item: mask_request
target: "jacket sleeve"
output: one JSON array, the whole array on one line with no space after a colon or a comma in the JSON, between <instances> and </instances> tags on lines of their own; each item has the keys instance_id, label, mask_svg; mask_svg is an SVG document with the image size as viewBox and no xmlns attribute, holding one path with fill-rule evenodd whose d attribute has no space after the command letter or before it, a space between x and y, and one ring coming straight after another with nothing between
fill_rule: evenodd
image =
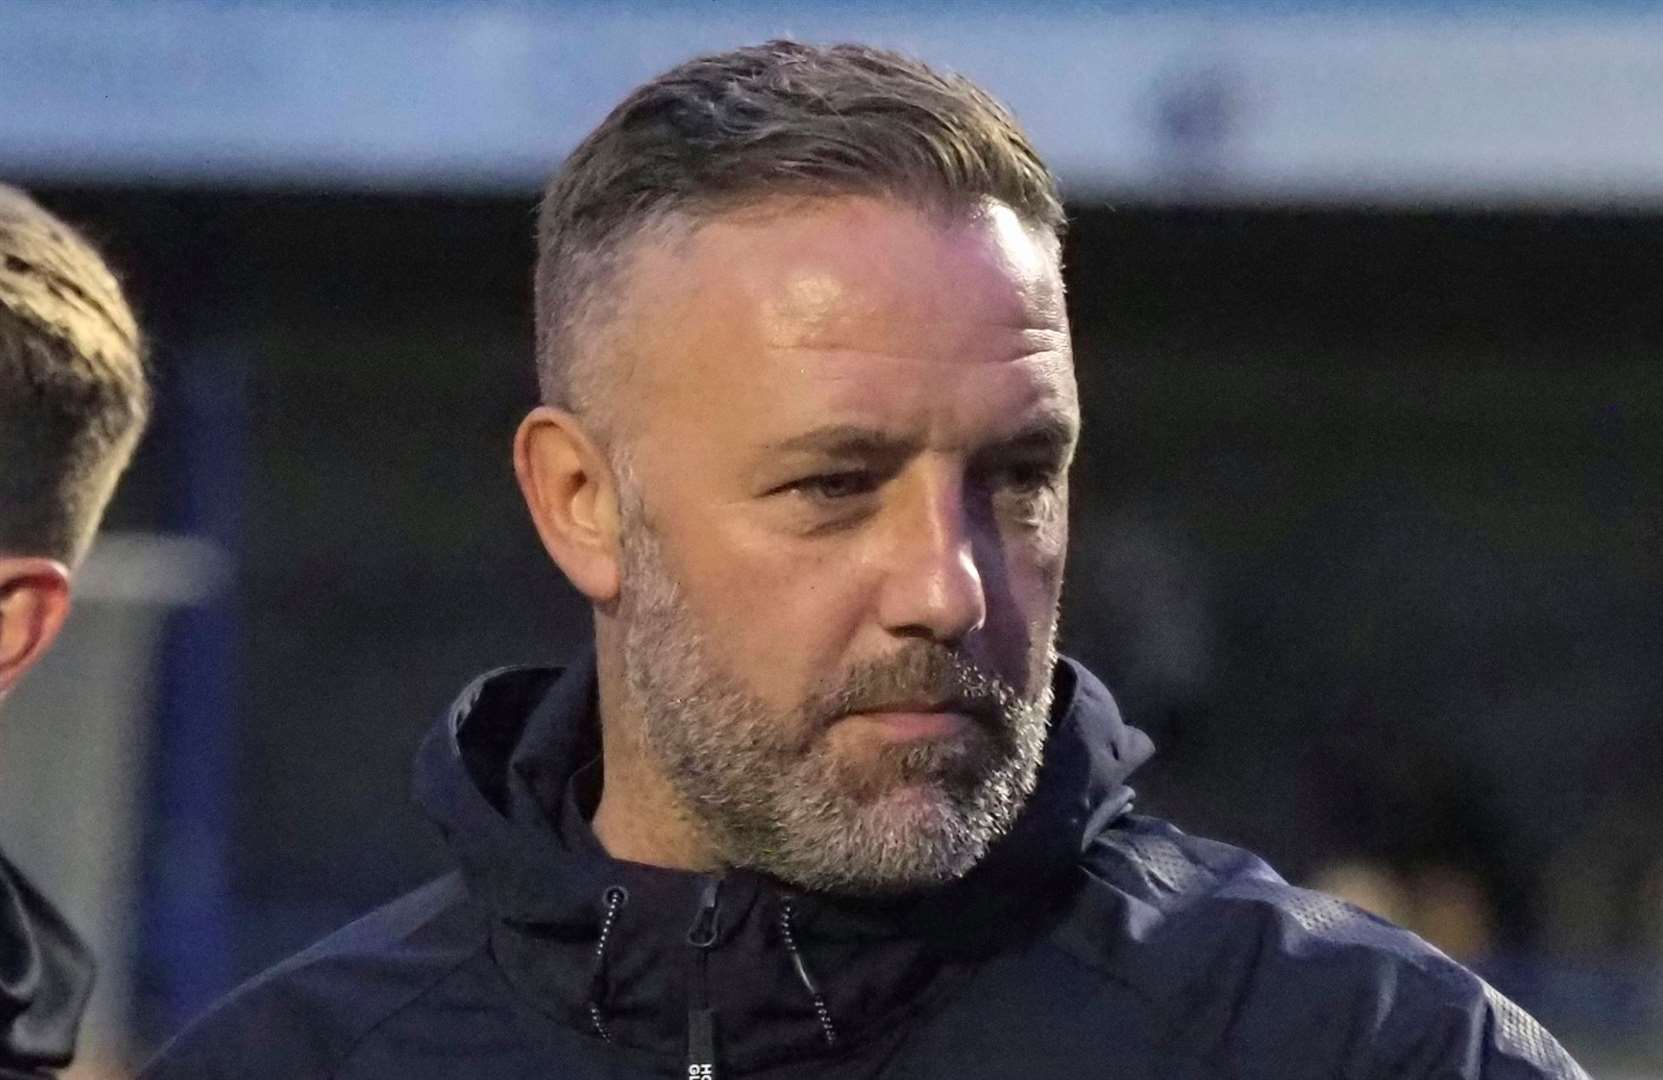
<instances>
[{"instance_id":1,"label":"jacket sleeve","mask_svg":"<svg viewBox=\"0 0 1663 1080\"><path fill-rule=\"evenodd\" d=\"M191 1025L169 1042L140 1072L137 1080L326 1080L333 1076L333 1049L309 1029L303 1014L252 994L226 1002Z\"/></svg>"},{"instance_id":2,"label":"jacket sleeve","mask_svg":"<svg viewBox=\"0 0 1663 1080\"><path fill-rule=\"evenodd\" d=\"M1449 971L1466 984L1456 993L1447 981L1440 990L1416 983L1399 984L1396 1013L1378 1034L1375 1063L1369 1080L1592 1080L1548 1031L1524 1010L1475 975L1448 962Z\"/></svg>"}]
</instances>

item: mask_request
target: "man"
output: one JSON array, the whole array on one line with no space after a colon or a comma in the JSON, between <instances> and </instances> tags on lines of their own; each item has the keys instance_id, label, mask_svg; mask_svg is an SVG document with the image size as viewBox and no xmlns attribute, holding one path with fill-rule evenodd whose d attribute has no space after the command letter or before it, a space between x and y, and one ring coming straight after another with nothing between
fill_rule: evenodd
<instances>
[{"instance_id":1,"label":"man","mask_svg":"<svg viewBox=\"0 0 1663 1080\"><path fill-rule=\"evenodd\" d=\"M460 868L253 981L162 1053L149 1077L995 1077L1571 1077L1583 1074L1536 1024L1473 976L1410 936L1328 899L1288 887L1254 857L1131 814L1126 777L1151 751L1095 678L1053 648L1067 536L1067 473L1080 425L1059 262L1062 211L1053 179L1006 112L971 84L875 49L773 43L689 62L633 92L573 154L543 200L536 284L542 398L514 440L515 470L545 547L594 608L595 654L567 670L499 670L473 684L421 750L417 795L452 847Z\"/></svg>"},{"instance_id":2,"label":"man","mask_svg":"<svg viewBox=\"0 0 1663 1080\"><path fill-rule=\"evenodd\" d=\"M0 184L0 697L4 696L52 644L70 609L70 572L86 552L117 479L126 466L145 422L149 405L139 335L119 285L96 253L81 237L17 190ZM68 1063L93 974L87 950L49 903L0 855L0 1077L38 1077Z\"/></svg>"}]
</instances>

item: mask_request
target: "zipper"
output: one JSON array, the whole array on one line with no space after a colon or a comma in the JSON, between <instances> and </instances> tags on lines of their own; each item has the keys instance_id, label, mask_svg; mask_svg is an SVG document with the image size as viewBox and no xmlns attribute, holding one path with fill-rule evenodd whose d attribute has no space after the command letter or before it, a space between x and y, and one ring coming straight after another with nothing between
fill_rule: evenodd
<instances>
[{"instance_id":1,"label":"zipper","mask_svg":"<svg viewBox=\"0 0 1663 1080\"><path fill-rule=\"evenodd\" d=\"M716 1030L714 1013L709 1004L708 970L709 952L716 942L719 931L719 898L720 878L712 877L707 879L687 935L688 944L695 950L692 977L689 992L687 1076L690 1080L714 1080L717 1076L715 1054Z\"/></svg>"}]
</instances>

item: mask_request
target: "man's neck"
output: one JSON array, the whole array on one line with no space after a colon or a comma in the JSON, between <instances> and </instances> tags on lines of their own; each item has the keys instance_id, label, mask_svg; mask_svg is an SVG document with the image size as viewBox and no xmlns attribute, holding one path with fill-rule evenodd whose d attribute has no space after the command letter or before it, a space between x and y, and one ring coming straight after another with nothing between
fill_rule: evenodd
<instances>
[{"instance_id":1,"label":"man's neck","mask_svg":"<svg viewBox=\"0 0 1663 1080\"><path fill-rule=\"evenodd\" d=\"M603 754L603 789L591 826L602 847L612 858L666 868L702 872L718 869L720 864L669 790L668 785L635 762L617 762L609 739Z\"/></svg>"}]
</instances>

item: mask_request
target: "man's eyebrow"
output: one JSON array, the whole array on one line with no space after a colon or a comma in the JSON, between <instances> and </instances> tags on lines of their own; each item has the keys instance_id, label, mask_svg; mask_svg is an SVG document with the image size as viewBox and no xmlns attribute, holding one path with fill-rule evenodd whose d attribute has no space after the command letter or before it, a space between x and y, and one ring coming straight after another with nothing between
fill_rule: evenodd
<instances>
[{"instance_id":1,"label":"man's eyebrow","mask_svg":"<svg viewBox=\"0 0 1663 1080\"><path fill-rule=\"evenodd\" d=\"M832 457L864 458L879 457L902 457L917 450L920 444L914 439L898 437L880 430L856 424L834 424L765 444L764 450L773 453L810 452ZM1078 435L1078 424L1068 413L1048 411L1032 418L1009 435L995 440L987 449L998 451L1021 450L1039 450L1061 454L1073 445Z\"/></svg>"},{"instance_id":2,"label":"man's eyebrow","mask_svg":"<svg viewBox=\"0 0 1663 1080\"><path fill-rule=\"evenodd\" d=\"M1028 449L1051 450L1059 453L1071 447L1078 438L1079 426L1076 420L1067 413L1059 411L1047 411L1036 416L1025 423L1011 435L999 441L999 446L1016 449Z\"/></svg>"},{"instance_id":3,"label":"man's eyebrow","mask_svg":"<svg viewBox=\"0 0 1663 1080\"><path fill-rule=\"evenodd\" d=\"M899 455L916 449L916 442L909 439L901 439L876 429L854 424L836 424L814 429L798 435L768 443L763 449L774 453L797 452L815 452L831 456L856 457Z\"/></svg>"}]
</instances>

